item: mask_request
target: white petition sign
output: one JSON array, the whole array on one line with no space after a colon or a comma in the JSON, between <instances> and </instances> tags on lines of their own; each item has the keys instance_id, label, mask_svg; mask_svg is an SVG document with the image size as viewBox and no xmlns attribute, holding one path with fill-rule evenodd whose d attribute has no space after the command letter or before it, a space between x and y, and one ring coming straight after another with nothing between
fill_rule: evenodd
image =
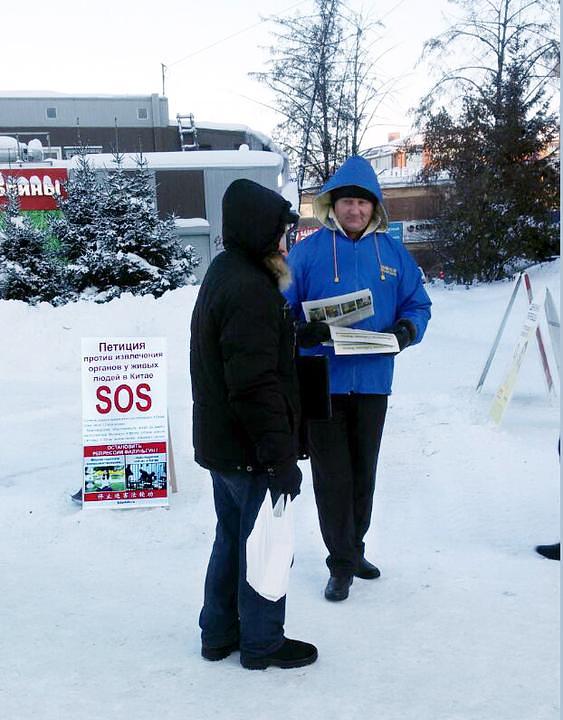
<instances>
[{"instance_id":1,"label":"white petition sign","mask_svg":"<svg viewBox=\"0 0 563 720\"><path fill-rule=\"evenodd\" d=\"M526 320L523 326L517 343L515 348L510 366L503 382L497 390L490 412L491 418L498 424L500 423L505 410L511 398L524 357L531 338L532 338L538 324L542 304L532 302L529 306Z\"/></svg>"},{"instance_id":2,"label":"white petition sign","mask_svg":"<svg viewBox=\"0 0 563 720\"><path fill-rule=\"evenodd\" d=\"M166 338L106 338L83 338L82 344L83 468L83 507L103 507L122 508L168 504L167 442L168 438L167 413Z\"/></svg>"}]
</instances>

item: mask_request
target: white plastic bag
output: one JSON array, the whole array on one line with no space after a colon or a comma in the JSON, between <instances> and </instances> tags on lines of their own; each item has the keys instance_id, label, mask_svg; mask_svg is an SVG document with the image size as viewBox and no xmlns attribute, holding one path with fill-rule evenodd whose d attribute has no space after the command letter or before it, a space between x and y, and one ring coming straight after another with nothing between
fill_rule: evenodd
<instances>
[{"instance_id":1,"label":"white plastic bag","mask_svg":"<svg viewBox=\"0 0 563 720\"><path fill-rule=\"evenodd\" d=\"M289 495L284 508L284 495L280 497L273 508L270 490L268 490L258 514L252 531L247 540L246 547L247 570L246 575L247 582L263 597L271 601L277 601L286 594L289 580L289 571L293 560L294 543L293 508Z\"/></svg>"}]
</instances>

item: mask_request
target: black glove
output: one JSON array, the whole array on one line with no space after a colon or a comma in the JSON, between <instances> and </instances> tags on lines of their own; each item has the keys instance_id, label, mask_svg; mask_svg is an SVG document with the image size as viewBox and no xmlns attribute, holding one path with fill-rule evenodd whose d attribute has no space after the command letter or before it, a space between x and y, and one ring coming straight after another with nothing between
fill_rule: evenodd
<instances>
[{"instance_id":1,"label":"black glove","mask_svg":"<svg viewBox=\"0 0 563 720\"><path fill-rule=\"evenodd\" d=\"M267 481L274 503L281 494L290 496L292 500L300 493L300 487L302 479L302 474L296 462L291 461L279 466L271 467L267 468Z\"/></svg>"},{"instance_id":2,"label":"black glove","mask_svg":"<svg viewBox=\"0 0 563 720\"><path fill-rule=\"evenodd\" d=\"M313 321L309 322L301 322L297 324L296 334L297 344L304 348L311 348L316 346L331 339L330 328L328 324L322 321Z\"/></svg>"},{"instance_id":3,"label":"black glove","mask_svg":"<svg viewBox=\"0 0 563 720\"><path fill-rule=\"evenodd\" d=\"M391 327L382 331L384 332L394 334L397 339L399 347L399 351L401 351L411 344L416 337L416 328L413 322L407 319L401 319Z\"/></svg>"}]
</instances>

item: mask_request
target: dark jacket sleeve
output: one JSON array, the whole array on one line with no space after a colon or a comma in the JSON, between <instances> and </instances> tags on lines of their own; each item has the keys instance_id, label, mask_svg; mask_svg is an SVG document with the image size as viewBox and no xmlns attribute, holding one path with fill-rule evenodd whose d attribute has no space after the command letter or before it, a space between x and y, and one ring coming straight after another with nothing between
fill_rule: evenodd
<instances>
[{"instance_id":1,"label":"dark jacket sleeve","mask_svg":"<svg viewBox=\"0 0 563 720\"><path fill-rule=\"evenodd\" d=\"M277 466L296 457L289 407L284 395L279 370L279 354L289 349L280 347L280 341L287 340L282 332L282 317L275 288L265 287L261 282L255 282L239 287L235 296L231 298L220 328L220 344L224 367L224 375L228 393L228 402L242 429L254 445L258 462L265 467Z\"/></svg>"}]
</instances>

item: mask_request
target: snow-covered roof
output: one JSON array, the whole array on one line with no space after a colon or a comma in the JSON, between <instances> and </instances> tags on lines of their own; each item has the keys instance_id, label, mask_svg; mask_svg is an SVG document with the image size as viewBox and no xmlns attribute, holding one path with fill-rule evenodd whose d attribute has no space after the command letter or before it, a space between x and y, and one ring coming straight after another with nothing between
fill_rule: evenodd
<instances>
[{"instance_id":1,"label":"snow-covered roof","mask_svg":"<svg viewBox=\"0 0 563 720\"><path fill-rule=\"evenodd\" d=\"M18 141L14 138L10 136L0 136L0 149L14 149L18 146Z\"/></svg>"},{"instance_id":2,"label":"snow-covered roof","mask_svg":"<svg viewBox=\"0 0 563 720\"><path fill-rule=\"evenodd\" d=\"M209 221L205 219L201 218L174 218L174 222L177 227L188 228L194 228L209 227L210 225Z\"/></svg>"},{"instance_id":3,"label":"snow-covered roof","mask_svg":"<svg viewBox=\"0 0 563 720\"><path fill-rule=\"evenodd\" d=\"M424 186L425 182L419 176L420 166L416 166L409 168L387 168L380 170L376 170L379 183L382 188L393 186L399 186L411 185ZM444 170L434 181L433 184L442 184L450 182L449 174Z\"/></svg>"},{"instance_id":4,"label":"snow-covered roof","mask_svg":"<svg viewBox=\"0 0 563 720\"><path fill-rule=\"evenodd\" d=\"M210 151L188 151L143 153L143 157L146 161L149 168L156 169L189 168L198 168L202 169L227 167L231 168L264 167L272 167L281 170L284 162L283 157L275 152L246 150L212 150ZM87 155L88 160L93 167L100 168L115 169L114 155L108 153ZM137 167L136 159L139 155L131 153L124 153L122 166L126 169L132 169ZM75 156L70 162L70 168L76 167L79 159Z\"/></svg>"},{"instance_id":5,"label":"snow-covered roof","mask_svg":"<svg viewBox=\"0 0 563 720\"><path fill-rule=\"evenodd\" d=\"M256 133L248 126L243 124L214 122L210 121L198 121L200 120L194 122L197 129L217 130L221 130L235 132Z\"/></svg>"},{"instance_id":6,"label":"snow-covered roof","mask_svg":"<svg viewBox=\"0 0 563 720\"><path fill-rule=\"evenodd\" d=\"M368 149L361 154L367 159L372 159L390 154L404 148L405 144L416 148L423 146L423 138L421 134L414 134L407 137L394 139L385 143Z\"/></svg>"},{"instance_id":7,"label":"snow-covered roof","mask_svg":"<svg viewBox=\"0 0 563 720\"><path fill-rule=\"evenodd\" d=\"M273 152L278 152L282 155L282 152L278 145L267 135L248 126L243 124L231 123L224 123L208 121L202 121L196 120L195 123L196 129L209 130L219 130L244 133L253 136L263 144L263 146L268 148Z\"/></svg>"},{"instance_id":8,"label":"snow-covered roof","mask_svg":"<svg viewBox=\"0 0 563 720\"><path fill-rule=\"evenodd\" d=\"M0 98L27 98L31 99L52 98L58 98L97 99L101 98L106 99L122 99L145 98L152 97L151 93L116 94L100 93L65 93L47 90L0 90ZM160 96L161 98L166 96Z\"/></svg>"}]
</instances>

